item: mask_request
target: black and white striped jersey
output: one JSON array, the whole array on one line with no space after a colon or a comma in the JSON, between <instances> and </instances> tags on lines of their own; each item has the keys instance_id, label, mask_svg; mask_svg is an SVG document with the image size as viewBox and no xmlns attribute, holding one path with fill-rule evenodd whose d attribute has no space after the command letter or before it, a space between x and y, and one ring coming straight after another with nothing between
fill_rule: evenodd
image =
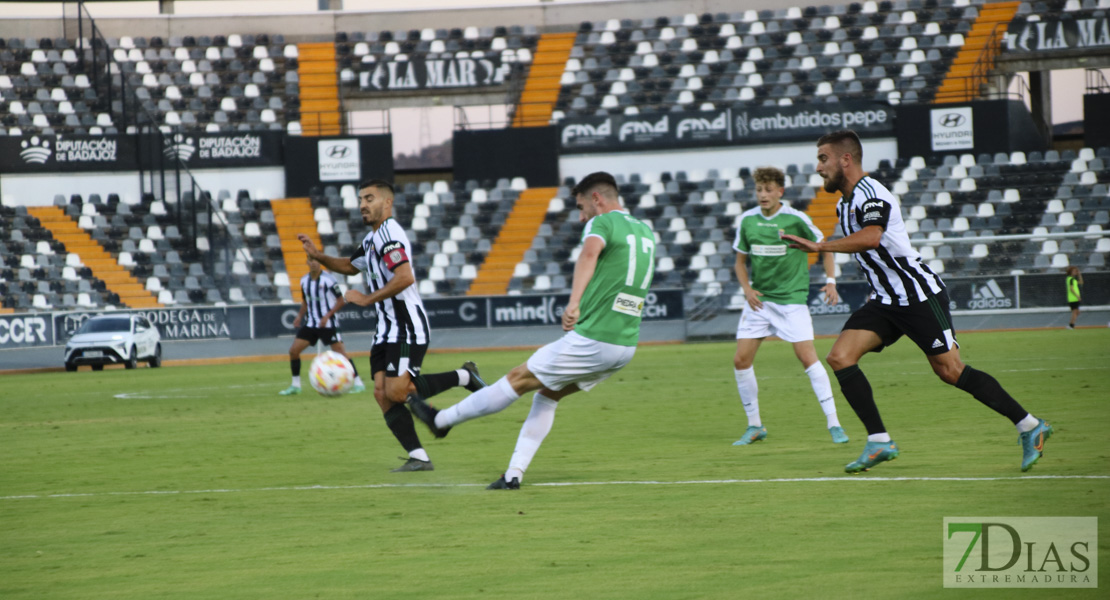
<instances>
[{"instance_id":1,"label":"black and white striped jersey","mask_svg":"<svg viewBox=\"0 0 1110 600\"><path fill-rule=\"evenodd\" d=\"M870 297L888 305L906 305L924 301L944 290L944 285L940 278L924 264L919 253L911 246L902 216L899 199L877 181L865 175L856 185L850 197L842 197L837 206L837 216L844 236L848 236L868 226L879 225L884 229L878 248L857 253L855 257L869 282L872 292Z\"/></svg>"},{"instance_id":2,"label":"black and white striped jersey","mask_svg":"<svg viewBox=\"0 0 1110 600\"><path fill-rule=\"evenodd\" d=\"M351 257L352 265L364 272L369 293L373 293L386 285L394 276L394 270L402 264L411 262L412 254L411 244L402 226L394 218L388 218L376 230L366 235L361 246ZM394 296L377 304L378 318L374 344L389 343L430 344L430 329L427 315L415 282Z\"/></svg>"},{"instance_id":3,"label":"black and white striped jersey","mask_svg":"<svg viewBox=\"0 0 1110 600\"><path fill-rule=\"evenodd\" d=\"M323 320L325 315L335 306L337 299L342 297L342 292L337 281L331 273L322 271L318 279L313 280L310 273L303 276L300 283L303 301L307 308L305 315L304 327L322 328L339 327L335 319Z\"/></svg>"}]
</instances>

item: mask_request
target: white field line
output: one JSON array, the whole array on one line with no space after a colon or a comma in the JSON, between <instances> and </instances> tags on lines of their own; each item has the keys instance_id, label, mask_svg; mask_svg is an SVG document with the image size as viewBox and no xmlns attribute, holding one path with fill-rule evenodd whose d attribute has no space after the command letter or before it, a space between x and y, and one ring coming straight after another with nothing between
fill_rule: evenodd
<instances>
[{"instance_id":1,"label":"white field line","mask_svg":"<svg viewBox=\"0 0 1110 600\"><path fill-rule=\"evenodd\" d=\"M585 482L545 482L523 485L527 487L562 487L630 485L653 486L755 484L794 483L858 482L873 483L906 482L1011 482L1037 480L1110 480L1110 475L1045 475L998 477L875 477L865 476L798 478L734 479L664 481L607 481ZM0 496L0 500L107 497L130 496L161 496L211 494L232 494L247 493L387 489L422 488L452 488L485 487L483 483L381 483L383 484L286 486L238 489L173 490L128 491L18 495Z\"/></svg>"}]
</instances>

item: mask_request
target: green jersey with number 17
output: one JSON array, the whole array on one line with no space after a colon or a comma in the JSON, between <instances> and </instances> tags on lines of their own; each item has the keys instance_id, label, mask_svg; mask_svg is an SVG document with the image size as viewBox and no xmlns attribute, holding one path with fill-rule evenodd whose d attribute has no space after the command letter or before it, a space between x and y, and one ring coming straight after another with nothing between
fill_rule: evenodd
<instances>
[{"instance_id":1,"label":"green jersey with number 17","mask_svg":"<svg viewBox=\"0 0 1110 600\"><path fill-rule=\"evenodd\" d=\"M592 235L606 243L599 256L596 268L580 302L580 319L574 330L580 335L597 341L624 346L637 346L641 319L645 300L654 274L655 234L649 226L623 211L612 211L594 217L587 222L582 237L583 242Z\"/></svg>"}]
</instances>

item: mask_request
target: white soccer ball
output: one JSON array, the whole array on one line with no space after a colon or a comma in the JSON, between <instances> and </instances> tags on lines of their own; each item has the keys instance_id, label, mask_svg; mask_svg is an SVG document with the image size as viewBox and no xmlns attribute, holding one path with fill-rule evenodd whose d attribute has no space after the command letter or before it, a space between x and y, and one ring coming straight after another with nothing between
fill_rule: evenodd
<instances>
[{"instance_id":1,"label":"white soccer ball","mask_svg":"<svg viewBox=\"0 0 1110 600\"><path fill-rule=\"evenodd\" d=\"M354 383L356 377L354 368L349 360L340 353L329 350L317 355L310 366L309 375L310 384L319 394L329 397L339 396L350 390Z\"/></svg>"}]
</instances>

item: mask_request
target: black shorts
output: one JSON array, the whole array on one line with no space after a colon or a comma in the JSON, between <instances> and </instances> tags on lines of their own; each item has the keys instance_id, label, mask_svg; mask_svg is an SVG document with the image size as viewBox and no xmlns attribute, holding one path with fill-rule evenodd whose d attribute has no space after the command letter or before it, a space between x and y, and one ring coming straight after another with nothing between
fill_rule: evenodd
<instances>
[{"instance_id":1,"label":"black shorts","mask_svg":"<svg viewBox=\"0 0 1110 600\"><path fill-rule=\"evenodd\" d=\"M386 377L396 377L402 373L408 372L414 377L420 374L423 359L427 350L427 345L421 344L393 343L375 344L372 348L370 357L371 371L374 374L384 370Z\"/></svg>"},{"instance_id":2,"label":"black shorts","mask_svg":"<svg viewBox=\"0 0 1110 600\"><path fill-rule=\"evenodd\" d=\"M867 330L876 333L882 341L882 345L872 351L879 352L885 347L893 345L903 334L913 340L926 355L938 355L959 347L951 321L948 296L946 290L927 300L907 306L885 305L876 300L871 300L852 314L844 325L843 329Z\"/></svg>"},{"instance_id":3,"label":"black shorts","mask_svg":"<svg viewBox=\"0 0 1110 600\"><path fill-rule=\"evenodd\" d=\"M315 345L319 340L329 346L343 341L337 328L324 328L302 327L297 331L296 338L306 340L311 345Z\"/></svg>"},{"instance_id":4,"label":"black shorts","mask_svg":"<svg viewBox=\"0 0 1110 600\"><path fill-rule=\"evenodd\" d=\"M1071 310L1076 310L1080 308L1081 303L1080 301L1077 301L1073 302L1069 302L1069 306Z\"/></svg>"}]
</instances>

